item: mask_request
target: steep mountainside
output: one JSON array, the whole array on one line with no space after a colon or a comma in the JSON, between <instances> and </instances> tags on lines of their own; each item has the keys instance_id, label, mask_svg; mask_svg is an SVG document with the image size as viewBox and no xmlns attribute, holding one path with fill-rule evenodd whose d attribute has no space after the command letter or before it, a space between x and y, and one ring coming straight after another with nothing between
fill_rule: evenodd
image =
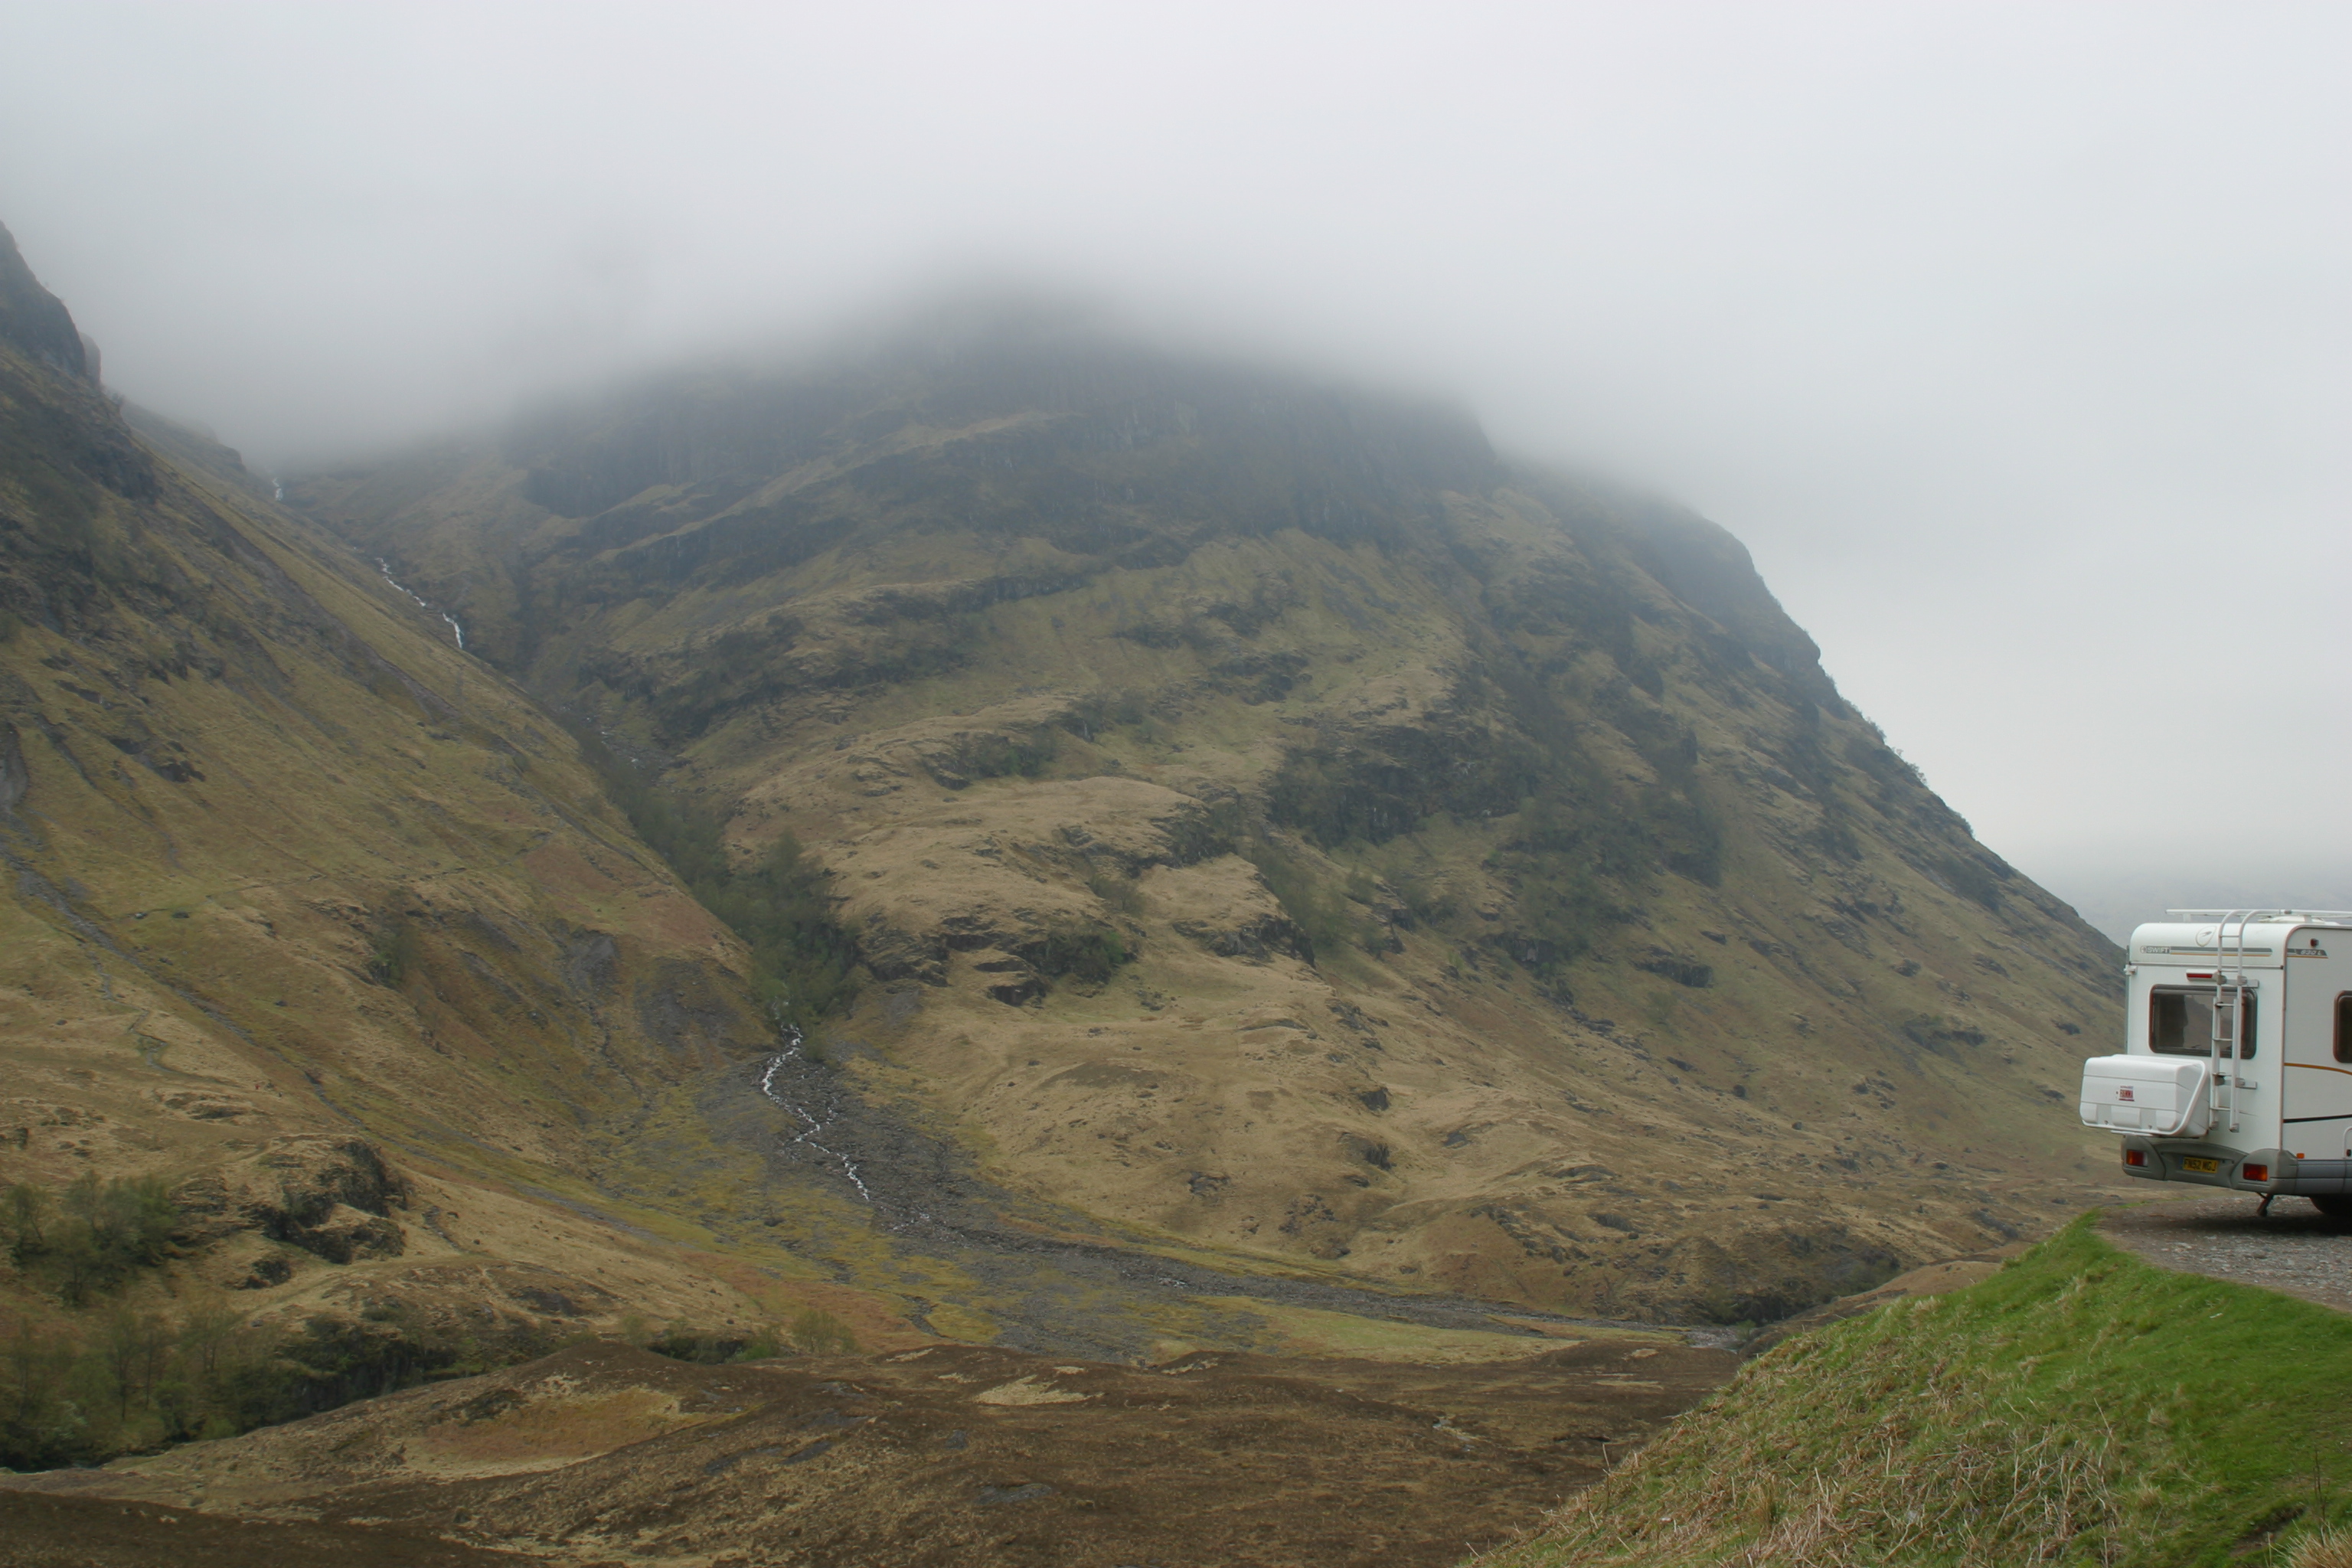
<instances>
[{"instance_id":1,"label":"steep mountainside","mask_svg":"<svg viewBox=\"0 0 2352 1568\"><path fill-rule=\"evenodd\" d=\"M2037 1226L2104 1164L2068 1113L2076 1058L2112 1033L2116 952L1985 847L1837 691L1732 537L1686 511L1502 459L1463 416L1234 365L1174 357L1040 318L978 313L829 363L679 373L520 420L500 436L308 476L288 496L430 603L413 627L460 622L467 647L726 819L741 864L789 833L827 870L868 983L819 1040L867 1103L943 1136L999 1189L1090 1216L1112 1237L1254 1267L1617 1315L1775 1316L1914 1261ZM898 1163L887 1140L844 1150L882 1173Z\"/></svg>"},{"instance_id":2,"label":"steep mountainside","mask_svg":"<svg viewBox=\"0 0 2352 1568\"><path fill-rule=\"evenodd\" d=\"M644 1312L743 1313L688 1247L626 1235L580 1212L614 1146L667 1088L771 1047L773 1033L748 995L743 950L635 837L563 731L507 681L435 637L402 595L338 542L269 506L234 453L143 416L133 425L86 374L71 321L0 233L0 1188L24 1184L73 1206L72 1183L153 1177L178 1195L173 1291L238 1289L246 1310L352 1313L398 1300L467 1315L468 1332L493 1338L496 1322L606 1317L624 1300ZM43 1321L59 1304L39 1211L9 1210L0 1312ZM67 1304L95 1288L67 1278Z\"/></svg>"}]
</instances>

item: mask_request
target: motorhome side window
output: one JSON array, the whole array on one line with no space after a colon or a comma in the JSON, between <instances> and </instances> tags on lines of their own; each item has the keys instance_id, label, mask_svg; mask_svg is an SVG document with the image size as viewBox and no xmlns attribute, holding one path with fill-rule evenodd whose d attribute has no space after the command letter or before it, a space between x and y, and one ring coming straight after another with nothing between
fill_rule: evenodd
<instances>
[{"instance_id":1,"label":"motorhome side window","mask_svg":"<svg viewBox=\"0 0 2352 1568\"><path fill-rule=\"evenodd\" d=\"M2335 1008L2334 1054L2336 1061L2352 1063L2352 993L2345 993L2337 997Z\"/></svg>"},{"instance_id":2,"label":"motorhome side window","mask_svg":"<svg viewBox=\"0 0 2352 1568\"><path fill-rule=\"evenodd\" d=\"M2210 988L2159 987L2151 991L2149 1040L2153 1052L2205 1057L2214 1051L2214 991ZM2242 1058L2252 1058L2255 1053L2256 997L2249 993L2242 997L2245 1042L2237 1054ZM2338 1000L2336 1047L2340 1058L2351 1043L2347 1037L2346 999ZM2224 1007L2220 1027L2221 1054L2227 1057L2233 1034L2231 1009Z\"/></svg>"}]
</instances>

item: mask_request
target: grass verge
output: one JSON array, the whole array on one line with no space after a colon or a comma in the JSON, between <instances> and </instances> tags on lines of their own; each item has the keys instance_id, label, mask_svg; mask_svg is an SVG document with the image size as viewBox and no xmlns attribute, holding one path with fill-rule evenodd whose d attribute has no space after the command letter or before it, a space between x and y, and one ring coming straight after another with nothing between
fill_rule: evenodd
<instances>
[{"instance_id":1,"label":"grass verge","mask_svg":"<svg viewBox=\"0 0 2352 1568\"><path fill-rule=\"evenodd\" d=\"M2352 1471L2352 1316L2263 1290L2158 1270L2107 1246L2086 1215L1990 1279L1948 1296L1911 1299L1775 1348L1601 1485L1572 1500L1523 1542L1475 1560L1486 1568L1674 1568L1708 1564L1837 1568L1900 1564L2068 1563L2175 1568L2248 1561L2247 1548L2295 1521L2297 1533L2341 1516Z\"/></svg>"}]
</instances>

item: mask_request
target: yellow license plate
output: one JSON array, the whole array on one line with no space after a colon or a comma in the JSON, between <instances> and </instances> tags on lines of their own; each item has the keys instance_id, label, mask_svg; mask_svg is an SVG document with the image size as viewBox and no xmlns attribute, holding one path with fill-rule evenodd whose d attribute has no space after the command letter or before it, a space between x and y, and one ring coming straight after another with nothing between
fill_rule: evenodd
<instances>
[{"instance_id":1,"label":"yellow license plate","mask_svg":"<svg viewBox=\"0 0 2352 1568\"><path fill-rule=\"evenodd\" d=\"M2201 1173L2219 1173L2221 1169L2221 1162L2215 1158L2189 1157L2182 1160L2182 1167L2185 1171Z\"/></svg>"}]
</instances>

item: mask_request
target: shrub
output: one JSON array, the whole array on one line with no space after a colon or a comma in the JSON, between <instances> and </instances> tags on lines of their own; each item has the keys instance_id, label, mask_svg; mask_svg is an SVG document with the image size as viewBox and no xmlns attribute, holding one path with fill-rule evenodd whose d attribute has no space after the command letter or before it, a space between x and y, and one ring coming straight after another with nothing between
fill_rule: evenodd
<instances>
[{"instance_id":1,"label":"shrub","mask_svg":"<svg viewBox=\"0 0 2352 1568\"><path fill-rule=\"evenodd\" d=\"M1403 924L1409 929L1443 924L1452 920L1459 910L1459 900L1454 894L1424 876L1408 876L1398 879L1395 883L1404 911Z\"/></svg>"},{"instance_id":2,"label":"shrub","mask_svg":"<svg viewBox=\"0 0 2352 1568\"><path fill-rule=\"evenodd\" d=\"M1139 918L1142 912L1143 901L1139 887L1134 879L1106 872L1098 871L1089 876L1086 884L1089 890L1108 907L1117 912L1130 918Z\"/></svg>"},{"instance_id":3,"label":"shrub","mask_svg":"<svg viewBox=\"0 0 2352 1568\"><path fill-rule=\"evenodd\" d=\"M702 1364L717 1364L775 1357L792 1350L809 1354L850 1353L856 1350L856 1339L845 1323L822 1309L807 1308L794 1315L788 1329L771 1324L755 1329L717 1331L677 1324L641 1342L643 1347L667 1358Z\"/></svg>"},{"instance_id":4,"label":"shrub","mask_svg":"<svg viewBox=\"0 0 2352 1568\"><path fill-rule=\"evenodd\" d=\"M1307 936L1312 954L1328 959L1353 947L1368 952L1381 952L1386 945L1386 931L1376 919L1356 913L1343 891L1322 885L1304 858L1266 839L1244 844L1240 852L1254 865L1290 922Z\"/></svg>"},{"instance_id":5,"label":"shrub","mask_svg":"<svg viewBox=\"0 0 2352 1568\"><path fill-rule=\"evenodd\" d=\"M1039 942L1034 965L1041 973L1053 977L1073 976L1085 983L1101 984L1134 956L1121 933L1112 928L1071 924L1058 924L1048 928Z\"/></svg>"},{"instance_id":6,"label":"shrub","mask_svg":"<svg viewBox=\"0 0 2352 1568\"><path fill-rule=\"evenodd\" d=\"M435 1377L462 1374L545 1354L557 1342L544 1324L519 1316L450 1328L395 1302L371 1307L358 1319L312 1316L298 1332L256 1330L218 1293L194 1293L168 1310L112 1294L173 1257L179 1215L162 1181L152 1178L101 1180L87 1173L59 1194L20 1183L0 1195L10 1255L26 1277L55 1293L58 1306L0 1320L0 1466L21 1469L88 1463L191 1438L220 1436L314 1413Z\"/></svg>"},{"instance_id":7,"label":"shrub","mask_svg":"<svg viewBox=\"0 0 2352 1568\"><path fill-rule=\"evenodd\" d=\"M139 1269L169 1258L178 1215L161 1180L154 1178L118 1178L102 1184L94 1173L84 1173L59 1197L28 1183L13 1185L0 1202L0 1217L8 1228L10 1257L23 1271L47 1285L67 1306L79 1307L121 1284Z\"/></svg>"},{"instance_id":8,"label":"shrub","mask_svg":"<svg viewBox=\"0 0 2352 1568\"><path fill-rule=\"evenodd\" d=\"M709 1331L682 1325L676 1325L647 1341L645 1348L670 1359L703 1364L718 1364L746 1358L754 1336L748 1332Z\"/></svg>"},{"instance_id":9,"label":"shrub","mask_svg":"<svg viewBox=\"0 0 2352 1568\"><path fill-rule=\"evenodd\" d=\"M546 1353L556 1341L544 1325L520 1317L458 1331L439 1326L404 1308L376 1307L358 1321L314 1316L297 1332L255 1327L218 1295L197 1294L169 1311L118 1301L102 1310L0 1319L0 1465L19 1470L88 1464L186 1440L218 1437L312 1414L433 1378L476 1372Z\"/></svg>"},{"instance_id":10,"label":"shrub","mask_svg":"<svg viewBox=\"0 0 2352 1568\"><path fill-rule=\"evenodd\" d=\"M414 925L404 919L394 919L378 936L367 963L368 974L379 983L396 989L420 966L422 960L422 943Z\"/></svg>"},{"instance_id":11,"label":"shrub","mask_svg":"<svg viewBox=\"0 0 2352 1568\"><path fill-rule=\"evenodd\" d=\"M29 1184L18 1183L0 1195L0 1226L5 1227L10 1243L12 1259L21 1265L44 1247L50 1197L47 1190Z\"/></svg>"},{"instance_id":12,"label":"shrub","mask_svg":"<svg viewBox=\"0 0 2352 1568\"><path fill-rule=\"evenodd\" d=\"M952 763L953 773L963 781L1007 776L1039 777L1058 755L1059 741L1054 730L1041 726L1024 738L995 734L970 738L956 749ZM955 781L942 779L955 787Z\"/></svg>"},{"instance_id":13,"label":"shrub","mask_svg":"<svg viewBox=\"0 0 2352 1568\"><path fill-rule=\"evenodd\" d=\"M809 1354L853 1354L857 1349L856 1338L847 1324L835 1315L820 1308L809 1307L793 1315L790 1327L791 1341L795 1347Z\"/></svg>"}]
</instances>

